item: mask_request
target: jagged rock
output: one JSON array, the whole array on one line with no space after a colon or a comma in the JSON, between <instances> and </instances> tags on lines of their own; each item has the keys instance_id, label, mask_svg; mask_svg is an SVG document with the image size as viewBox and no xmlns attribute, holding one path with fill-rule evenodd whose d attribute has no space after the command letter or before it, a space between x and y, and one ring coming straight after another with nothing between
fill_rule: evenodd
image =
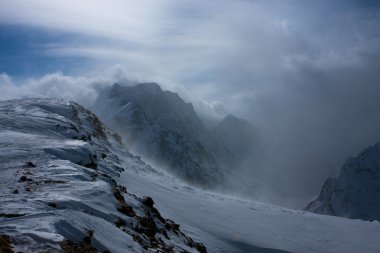
<instances>
[{"instance_id":1,"label":"jagged rock","mask_svg":"<svg viewBox=\"0 0 380 253\"><path fill-rule=\"evenodd\" d=\"M152 198L148 196L149 197L144 197L142 201L143 204L150 208L153 208L154 202Z\"/></svg>"}]
</instances>

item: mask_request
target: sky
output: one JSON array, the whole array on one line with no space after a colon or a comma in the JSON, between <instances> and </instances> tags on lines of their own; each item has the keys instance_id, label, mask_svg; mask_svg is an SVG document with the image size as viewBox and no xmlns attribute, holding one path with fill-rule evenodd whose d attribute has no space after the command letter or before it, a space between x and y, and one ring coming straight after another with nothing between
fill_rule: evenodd
<instances>
[{"instance_id":1,"label":"sky","mask_svg":"<svg viewBox=\"0 0 380 253\"><path fill-rule=\"evenodd\" d=\"M98 88L115 82L142 81L153 81L193 102L199 112L221 117L230 112L249 120L259 129L266 156L262 165L260 176L269 182L277 203L301 206L318 193L324 180L338 171L346 158L355 154L366 147L380 141L380 2L368 0L277 0L181 0L109 0L56 1L40 0L0 0L0 99L40 96L58 97L75 100L89 106L96 97Z\"/></svg>"}]
</instances>

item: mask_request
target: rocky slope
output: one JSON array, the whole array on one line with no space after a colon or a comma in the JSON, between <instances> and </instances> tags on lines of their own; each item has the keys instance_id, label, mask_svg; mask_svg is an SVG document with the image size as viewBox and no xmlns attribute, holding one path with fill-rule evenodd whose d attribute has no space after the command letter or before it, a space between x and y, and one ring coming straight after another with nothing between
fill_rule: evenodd
<instances>
[{"instance_id":1,"label":"rocky slope","mask_svg":"<svg viewBox=\"0 0 380 253\"><path fill-rule=\"evenodd\" d=\"M228 183L229 177L235 173L242 158L248 154L251 148L253 140L252 128L248 130L250 124L231 115L226 117L213 131L207 129L194 110L191 104L184 101L176 93L162 90L157 83L142 83L135 86L123 86L116 84L102 92L92 108L112 129L121 134L125 142L132 151L157 165L167 168L173 173L191 183L205 187L211 188Z\"/></svg>"},{"instance_id":2,"label":"rocky slope","mask_svg":"<svg viewBox=\"0 0 380 253\"><path fill-rule=\"evenodd\" d=\"M108 130L97 117L77 104L58 100L46 99L0 101L0 239L1 244L0 249L8 252L206 252L206 248L183 233L178 224L171 220L164 218L155 207L152 198L132 194L120 179L121 172L128 170L146 171L153 174L157 173L138 158L132 155L121 145L120 138Z\"/></svg>"},{"instance_id":3,"label":"rocky slope","mask_svg":"<svg viewBox=\"0 0 380 253\"><path fill-rule=\"evenodd\" d=\"M380 220L380 142L367 148L356 157L348 159L343 166L338 176L329 178L323 185L321 192L317 199L308 204L304 209L318 213L353 218L368 220Z\"/></svg>"}]
</instances>

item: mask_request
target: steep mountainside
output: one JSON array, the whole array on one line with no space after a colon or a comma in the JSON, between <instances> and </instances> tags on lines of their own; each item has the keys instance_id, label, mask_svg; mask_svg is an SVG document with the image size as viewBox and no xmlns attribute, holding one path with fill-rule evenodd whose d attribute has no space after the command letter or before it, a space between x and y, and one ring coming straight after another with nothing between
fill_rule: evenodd
<instances>
[{"instance_id":1,"label":"steep mountainside","mask_svg":"<svg viewBox=\"0 0 380 253\"><path fill-rule=\"evenodd\" d=\"M175 93L161 90L160 85L153 83L143 83L135 86L121 86L117 84L100 95L94 107L95 112L116 131L121 134L126 144L131 150L158 165L169 168L177 175L193 183L211 187L222 182L223 178L220 167L213 153L216 149L216 144L201 121L197 116L191 104L185 102Z\"/></svg>"},{"instance_id":2,"label":"steep mountainside","mask_svg":"<svg viewBox=\"0 0 380 253\"><path fill-rule=\"evenodd\" d=\"M231 115L227 117L218 125L214 132L207 129L194 110L191 104L184 101L175 93L168 91L163 91L157 83L142 83L135 86L123 86L116 84L110 88L104 90L98 98L93 109L111 128L120 133L128 147L135 153L140 155L158 165L168 168L175 174L191 183L207 187L214 187L218 185L228 185L228 181L236 174L241 161L251 150L253 139L252 129L249 123Z\"/></svg>"},{"instance_id":3,"label":"steep mountainside","mask_svg":"<svg viewBox=\"0 0 380 253\"><path fill-rule=\"evenodd\" d=\"M150 197L138 196L129 192L120 177L124 170L135 170L156 173L151 167L146 165L138 158L130 154L120 143L120 137L112 133L101 123L97 117L77 104L51 99L30 99L0 102L0 251L12 252L11 247L16 252L159 252L206 252L205 247L184 234L176 223L161 216Z\"/></svg>"},{"instance_id":4,"label":"steep mountainside","mask_svg":"<svg viewBox=\"0 0 380 253\"><path fill-rule=\"evenodd\" d=\"M339 174L335 177L329 178L324 184L318 198L306 206L305 209L316 213L368 220L380 220L380 142L362 151L357 157L348 159L343 166Z\"/></svg>"}]
</instances>

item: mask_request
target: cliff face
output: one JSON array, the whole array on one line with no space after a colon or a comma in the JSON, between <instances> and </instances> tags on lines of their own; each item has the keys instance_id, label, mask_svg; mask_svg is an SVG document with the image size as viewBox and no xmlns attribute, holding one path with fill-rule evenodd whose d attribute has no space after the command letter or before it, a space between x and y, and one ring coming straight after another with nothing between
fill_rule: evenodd
<instances>
[{"instance_id":1,"label":"cliff face","mask_svg":"<svg viewBox=\"0 0 380 253\"><path fill-rule=\"evenodd\" d=\"M304 210L306 210L318 213L338 216L368 220L380 220L380 142L367 148L356 157L348 159L343 166L338 176L329 178L324 184L318 198L307 205Z\"/></svg>"}]
</instances>

